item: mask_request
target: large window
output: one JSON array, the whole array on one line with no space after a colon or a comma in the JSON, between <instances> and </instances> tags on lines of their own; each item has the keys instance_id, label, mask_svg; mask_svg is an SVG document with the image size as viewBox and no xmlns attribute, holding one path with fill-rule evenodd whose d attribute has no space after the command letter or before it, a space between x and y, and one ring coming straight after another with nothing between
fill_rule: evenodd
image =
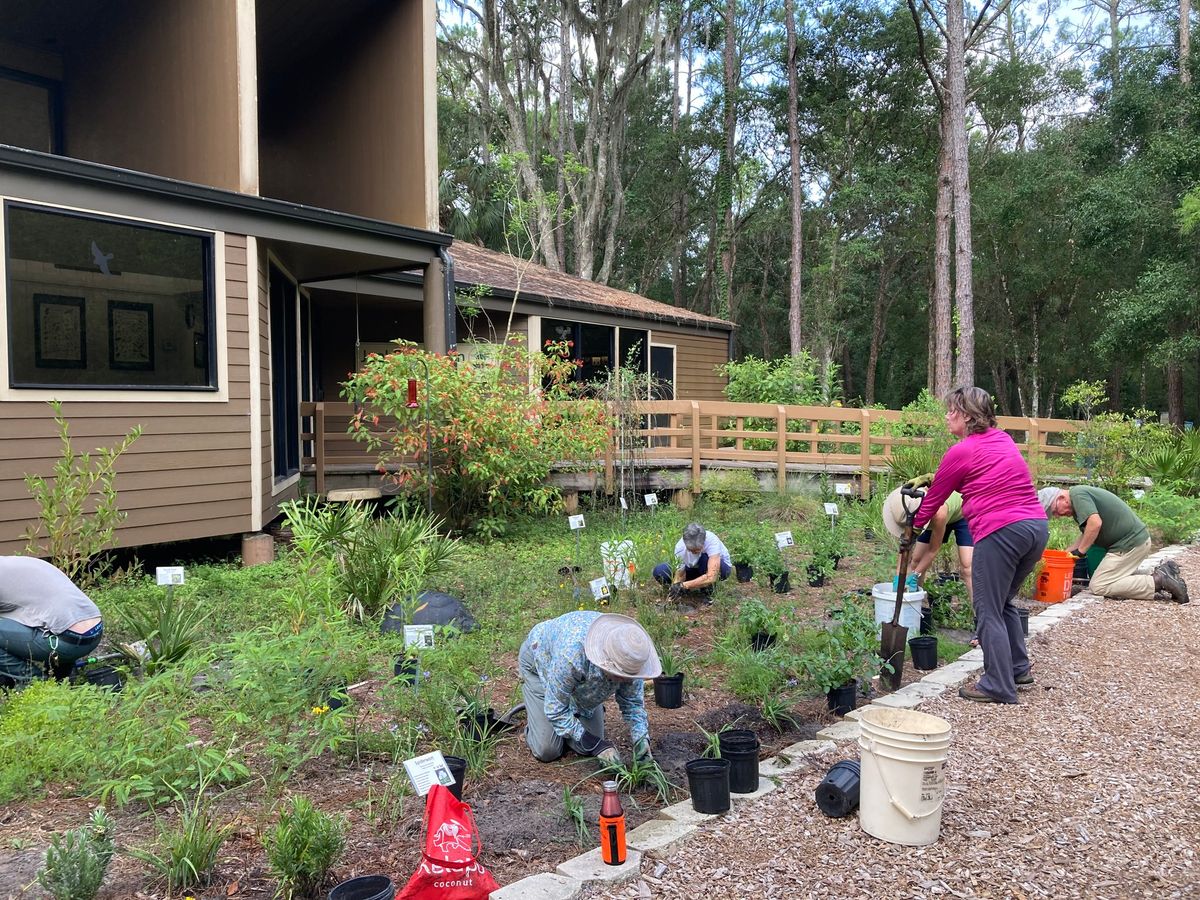
<instances>
[{"instance_id":1,"label":"large window","mask_svg":"<svg viewBox=\"0 0 1200 900\"><path fill-rule=\"evenodd\" d=\"M215 367L212 239L209 235L9 204L5 208L7 260L7 303L10 376L12 387L65 386L84 389L216 389Z\"/></svg>"},{"instance_id":2,"label":"large window","mask_svg":"<svg viewBox=\"0 0 1200 900\"><path fill-rule=\"evenodd\" d=\"M619 328L619 349L617 345L617 329L613 327L549 319L543 319L542 330L544 340L572 341L572 357L581 363L576 379L586 382L604 381L607 375L616 365L629 366L640 372L645 372L647 367L646 355L649 333L643 330Z\"/></svg>"}]
</instances>

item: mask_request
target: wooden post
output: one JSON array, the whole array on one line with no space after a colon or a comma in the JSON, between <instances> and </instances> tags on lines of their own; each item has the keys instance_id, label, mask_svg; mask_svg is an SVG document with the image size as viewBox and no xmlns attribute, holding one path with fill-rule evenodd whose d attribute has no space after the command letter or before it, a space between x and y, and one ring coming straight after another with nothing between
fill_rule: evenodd
<instances>
[{"instance_id":1,"label":"wooden post","mask_svg":"<svg viewBox=\"0 0 1200 900\"><path fill-rule=\"evenodd\" d=\"M861 413L860 440L860 489L859 493L860 499L870 500L871 490L870 451L871 442L870 437L870 411L862 408Z\"/></svg>"},{"instance_id":2,"label":"wooden post","mask_svg":"<svg viewBox=\"0 0 1200 900\"><path fill-rule=\"evenodd\" d=\"M613 492L613 488L615 475L614 470L614 461L613 444L615 437L614 430L610 428L607 441L606 440L604 463L605 463L605 493L610 496Z\"/></svg>"},{"instance_id":3,"label":"wooden post","mask_svg":"<svg viewBox=\"0 0 1200 900\"><path fill-rule=\"evenodd\" d=\"M692 436L692 490L693 494L699 494L701 490L700 466L701 462L700 455L701 434L700 417L700 407L698 401L691 401L691 412L692 422L691 426Z\"/></svg>"},{"instance_id":4,"label":"wooden post","mask_svg":"<svg viewBox=\"0 0 1200 900\"><path fill-rule=\"evenodd\" d=\"M315 484L317 495L322 497L325 493L325 413L324 402L316 402L314 413L314 435L313 442L314 450Z\"/></svg>"},{"instance_id":5,"label":"wooden post","mask_svg":"<svg viewBox=\"0 0 1200 900\"><path fill-rule=\"evenodd\" d=\"M777 429L777 492L781 494L787 494L787 471L786 467L787 455L787 425L786 410L783 405L776 405Z\"/></svg>"},{"instance_id":6,"label":"wooden post","mask_svg":"<svg viewBox=\"0 0 1200 900\"><path fill-rule=\"evenodd\" d=\"M740 433L744 430L745 422L745 418L739 415L736 419L736 427L739 434L735 441L735 449L740 451L744 449L744 440Z\"/></svg>"},{"instance_id":7,"label":"wooden post","mask_svg":"<svg viewBox=\"0 0 1200 900\"><path fill-rule=\"evenodd\" d=\"M1027 458L1031 476L1036 486L1038 475L1038 463L1041 451L1040 424L1036 418L1030 417L1026 434Z\"/></svg>"}]
</instances>

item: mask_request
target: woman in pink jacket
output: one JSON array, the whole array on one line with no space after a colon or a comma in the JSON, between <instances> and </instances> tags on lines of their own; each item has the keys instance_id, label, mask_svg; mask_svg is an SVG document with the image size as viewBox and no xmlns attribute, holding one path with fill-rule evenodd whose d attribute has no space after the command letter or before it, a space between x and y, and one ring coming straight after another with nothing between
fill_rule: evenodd
<instances>
[{"instance_id":1,"label":"woman in pink jacket","mask_svg":"<svg viewBox=\"0 0 1200 900\"><path fill-rule=\"evenodd\" d=\"M1018 613L1011 600L1040 559L1048 539L1048 523L1026 463L1013 440L997 427L991 395L975 386L955 389L946 397L948 430L961 440L946 452L915 518L914 527L919 533L954 490L963 496L963 512L975 541L973 565L974 606L978 624L977 632L984 657L984 673L975 686L962 686L959 696L978 702L1017 703L1017 691L1034 685Z\"/></svg>"}]
</instances>

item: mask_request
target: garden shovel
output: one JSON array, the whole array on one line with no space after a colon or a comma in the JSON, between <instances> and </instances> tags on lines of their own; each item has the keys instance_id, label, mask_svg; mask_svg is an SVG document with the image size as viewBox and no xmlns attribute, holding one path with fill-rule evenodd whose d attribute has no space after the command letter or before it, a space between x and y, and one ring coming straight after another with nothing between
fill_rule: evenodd
<instances>
[{"instance_id":1,"label":"garden shovel","mask_svg":"<svg viewBox=\"0 0 1200 900\"><path fill-rule=\"evenodd\" d=\"M891 672L885 666L880 673L882 683L892 692L899 689L901 682L908 628L899 624L913 543L913 522L924 494L923 490L904 486L901 490L901 502L905 513L900 546L895 608L891 622L882 624L880 655L883 661L891 664Z\"/></svg>"}]
</instances>

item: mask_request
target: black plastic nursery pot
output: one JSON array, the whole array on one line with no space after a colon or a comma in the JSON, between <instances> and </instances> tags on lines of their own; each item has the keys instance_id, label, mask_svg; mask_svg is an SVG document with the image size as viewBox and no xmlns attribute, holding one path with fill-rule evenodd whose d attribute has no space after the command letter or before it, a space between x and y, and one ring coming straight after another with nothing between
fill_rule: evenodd
<instances>
[{"instance_id":1,"label":"black plastic nursery pot","mask_svg":"<svg viewBox=\"0 0 1200 900\"><path fill-rule=\"evenodd\" d=\"M934 634L934 623L932 606L922 606L919 629L919 634L923 636Z\"/></svg>"},{"instance_id":2,"label":"black plastic nursery pot","mask_svg":"<svg viewBox=\"0 0 1200 900\"><path fill-rule=\"evenodd\" d=\"M918 670L929 671L937 668L938 643L936 636L925 635L909 639L909 644L913 667Z\"/></svg>"},{"instance_id":3,"label":"black plastic nursery pot","mask_svg":"<svg viewBox=\"0 0 1200 900\"><path fill-rule=\"evenodd\" d=\"M761 652L775 645L777 639L775 635L768 632L760 631L751 635L750 640L751 647L754 652Z\"/></svg>"},{"instance_id":4,"label":"black plastic nursery pot","mask_svg":"<svg viewBox=\"0 0 1200 900\"><path fill-rule=\"evenodd\" d=\"M940 572L936 574L936 582L941 585L961 581L961 576L956 572Z\"/></svg>"},{"instance_id":5,"label":"black plastic nursery pot","mask_svg":"<svg viewBox=\"0 0 1200 900\"><path fill-rule=\"evenodd\" d=\"M747 583L751 581L753 576L754 570L750 565L743 563L735 563L735 573L737 582L742 583Z\"/></svg>"},{"instance_id":6,"label":"black plastic nursery pot","mask_svg":"<svg viewBox=\"0 0 1200 900\"><path fill-rule=\"evenodd\" d=\"M811 567L806 567L807 582L810 587L820 587L824 585L826 580L824 575L819 569L815 569Z\"/></svg>"},{"instance_id":7,"label":"black plastic nursery pot","mask_svg":"<svg viewBox=\"0 0 1200 900\"><path fill-rule=\"evenodd\" d=\"M336 886L328 893L328 900L393 900L397 889L389 877L381 875L369 875L351 879Z\"/></svg>"},{"instance_id":8,"label":"black plastic nursery pot","mask_svg":"<svg viewBox=\"0 0 1200 900\"><path fill-rule=\"evenodd\" d=\"M856 707L857 689L857 681L853 679L827 692L827 706L835 715L844 716Z\"/></svg>"},{"instance_id":9,"label":"black plastic nursery pot","mask_svg":"<svg viewBox=\"0 0 1200 900\"><path fill-rule=\"evenodd\" d=\"M1020 621L1023 636L1028 638L1029 634L1029 622L1030 610L1026 608L1018 608L1017 610Z\"/></svg>"},{"instance_id":10,"label":"black plastic nursery pot","mask_svg":"<svg viewBox=\"0 0 1200 900\"><path fill-rule=\"evenodd\" d=\"M683 688L684 672L672 675L661 675L654 680L654 699L657 706L666 709L675 709L683 706Z\"/></svg>"},{"instance_id":11,"label":"black plastic nursery pot","mask_svg":"<svg viewBox=\"0 0 1200 900\"><path fill-rule=\"evenodd\" d=\"M844 760L835 764L816 788L815 797L818 807L826 816L836 818L844 817L854 811L859 805L860 773L860 764L858 760Z\"/></svg>"},{"instance_id":12,"label":"black plastic nursery pot","mask_svg":"<svg viewBox=\"0 0 1200 900\"><path fill-rule=\"evenodd\" d=\"M773 589L775 593L783 594L790 593L791 589L789 578L789 572L785 571L774 581Z\"/></svg>"},{"instance_id":13,"label":"black plastic nursery pot","mask_svg":"<svg viewBox=\"0 0 1200 900\"><path fill-rule=\"evenodd\" d=\"M731 808L729 776L730 762L726 759L695 759L686 763L685 768L693 807L696 812L704 814L723 814Z\"/></svg>"},{"instance_id":14,"label":"black plastic nursery pot","mask_svg":"<svg viewBox=\"0 0 1200 900\"><path fill-rule=\"evenodd\" d=\"M83 671L82 679L85 683L100 687L108 688L115 692L119 692L123 689L124 681L119 670L112 666L102 665L104 666L93 666Z\"/></svg>"},{"instance_id":15,"label":"black plastic nursery pot","mask_svg":"<svg viewBox=\"0 0 1200 900\"><path fill-rule=\"evenodd\" d=\"M500 728L500 724L496 718L494 709L490 707L484 712L475 712L459 711L459 721L466 737L472 740L479 741L485 740Z\"/></svg>"},{"instance_id":16,"label":"black plastic nursery pot","mask_svg":"<svg viewBox=\"0 0 1200 900\"><path fill-rule=\"evenodd\" d=\"M404 683L411 684L415 683L418 670L418 664L416 659L402 654L396 657L393 669L395 677Z\"/></svg>"},{"instance_id":17,"label":"black plastic nursery pot","mask_svg":"<svg viewBox=\"0 0 1200 900\"><path fill-rule=\"evenodd\" d=\"M454 778L454 783L447 787L457 800L462 800L462 791L466 775L467 763L465 759L455 756L443 755L451 774Z\"/></svg>"},{"instance_id":18,"label":"black plastic nursery pot","mask_svg":"<svg viewBox=\"0 0 1200 900\"><path fill-rule=\"evenodd\" d=\"M749 730L730 730L719 733L719 744L722 759L729 759L729 790L733 793L752 793L759 788L759 757L760 743L756 734Z\"/></svg>"}]
</instances>

